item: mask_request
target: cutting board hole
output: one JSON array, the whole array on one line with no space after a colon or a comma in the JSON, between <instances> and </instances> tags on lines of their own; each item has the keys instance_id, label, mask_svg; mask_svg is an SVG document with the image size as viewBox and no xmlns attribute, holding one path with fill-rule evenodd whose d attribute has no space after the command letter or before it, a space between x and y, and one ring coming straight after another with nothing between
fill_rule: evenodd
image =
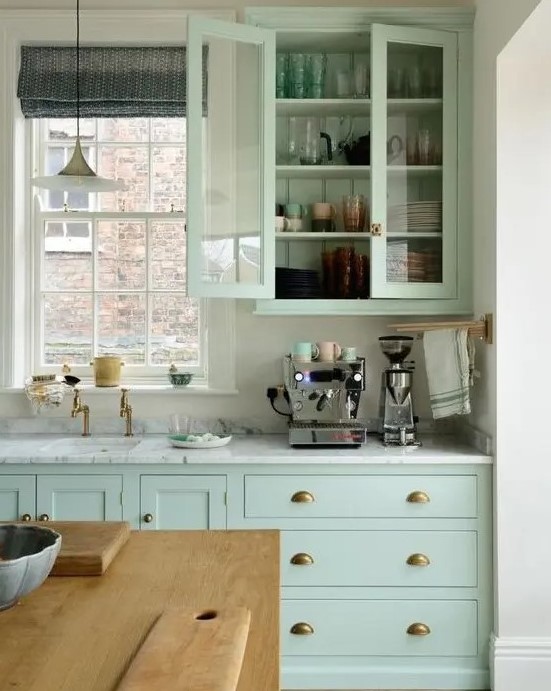
<instances>
[{"instance_id":1,"label":"cutting board hole","mask_svg":"<svg viewBox=\"0 0 551 691\"><path fill-rule=\"evenodd\" d=\"M207 610L195 616L196 620L202 620L202 621L215 619L217 616L217 612L213 610Z\"/></svg>"}]
</instances>

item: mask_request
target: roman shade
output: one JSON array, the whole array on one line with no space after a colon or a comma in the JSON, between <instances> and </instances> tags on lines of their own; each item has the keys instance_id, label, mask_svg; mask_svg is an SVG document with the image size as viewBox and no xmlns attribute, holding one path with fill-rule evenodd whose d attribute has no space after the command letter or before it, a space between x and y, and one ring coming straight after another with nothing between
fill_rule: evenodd
<instances>
[{"instance_id":1,"label":"roman shade","mask_svg":"<svg viewBox=\"0 0 551 691\"><path fill-rule=\"evenodd\" d=\"M178 46L163 47L80 47L80 117L182 117L186 115L186 48ZM77 111L76 58L76 47L66 47L22 46L20 68L17 93L20 99L22 111L26 118L59 118L76 117ZM203 54L203 110L206 115L207 53L206 47Z\"/></svg>"}]
</instances>

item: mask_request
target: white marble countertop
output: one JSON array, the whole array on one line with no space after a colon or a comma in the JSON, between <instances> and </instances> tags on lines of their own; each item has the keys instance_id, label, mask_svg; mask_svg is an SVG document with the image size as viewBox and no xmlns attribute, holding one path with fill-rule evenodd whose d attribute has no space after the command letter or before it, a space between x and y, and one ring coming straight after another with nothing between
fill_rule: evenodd
<instances>
[{"instance_id":1,"label":"white marble countertop","mask_svg":"<svg viewBox=\"0 0 551 691\"><path fill-rule=\"evenodd\" d=\"M492 458L448 436L423 437L421 447L384 447L376 437L369 437L367 443L358 448L309 448L289 447L287 434L245 435L235 435L227 446L211 449L184 449L172 447L166 435L148 435L129 439L119 436L94 436L87 438L65 435L30 434L26 435L0 435L0 464L23 463L110 464L280 464L491 464Z\"/></svg>"}]
</instances>

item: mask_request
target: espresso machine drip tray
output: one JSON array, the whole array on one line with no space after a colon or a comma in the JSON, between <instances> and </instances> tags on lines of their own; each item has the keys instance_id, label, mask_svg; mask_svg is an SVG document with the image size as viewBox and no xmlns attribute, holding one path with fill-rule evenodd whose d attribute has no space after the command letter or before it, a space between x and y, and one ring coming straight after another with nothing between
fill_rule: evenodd
<instances>
[{"instance_id":1,"label":"espresso machine drip tray","mask_svg":"<svg viewBox=\"0 0 551 691\"><path fill-rule=\"evenodd\" d=\"M293 421L289 423L289 443L293 446L334 446L357 447L366 442L366 430L365 425L353 422L330 422L326 423L314 422L305 422Z\"/></svg>"}]
</instances>

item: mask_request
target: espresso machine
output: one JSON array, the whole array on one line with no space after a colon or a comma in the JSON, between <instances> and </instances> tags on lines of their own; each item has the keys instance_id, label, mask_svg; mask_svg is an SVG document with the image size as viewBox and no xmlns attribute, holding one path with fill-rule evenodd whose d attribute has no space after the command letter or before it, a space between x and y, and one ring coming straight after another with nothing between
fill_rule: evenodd
<instances>
[{"instance_id":1,"label":"espresso machine","mask_svg":"<svg viewBox=\"0 0 551 691\"><path fill-rule=\"evenodd\" d=\"M414 337L402 336L383 336L378 339L382 350L390 362L390 366L384 369L382 375L380 403L380 431L385 445L421 445L416 438L416 420L413 413L411 390L414 367L412 362L404 362L412 349Z\"/></svg>"},{"instance_id":2,"label":"espresso machine","mask_svg":"<svg viewBox=\"0 0 551 691\"><path fill-rule=\"evenodd\" d=\"M294 446L358 446L366 441L366 426L356 421L361 394L365 389L365 361L363 357L352 361L335 360L328 362L321 361L297 362L288 354L283 360L284 394L291 410L291 418L289 422L289 443Z\"/></svg>"}]
</instances>

